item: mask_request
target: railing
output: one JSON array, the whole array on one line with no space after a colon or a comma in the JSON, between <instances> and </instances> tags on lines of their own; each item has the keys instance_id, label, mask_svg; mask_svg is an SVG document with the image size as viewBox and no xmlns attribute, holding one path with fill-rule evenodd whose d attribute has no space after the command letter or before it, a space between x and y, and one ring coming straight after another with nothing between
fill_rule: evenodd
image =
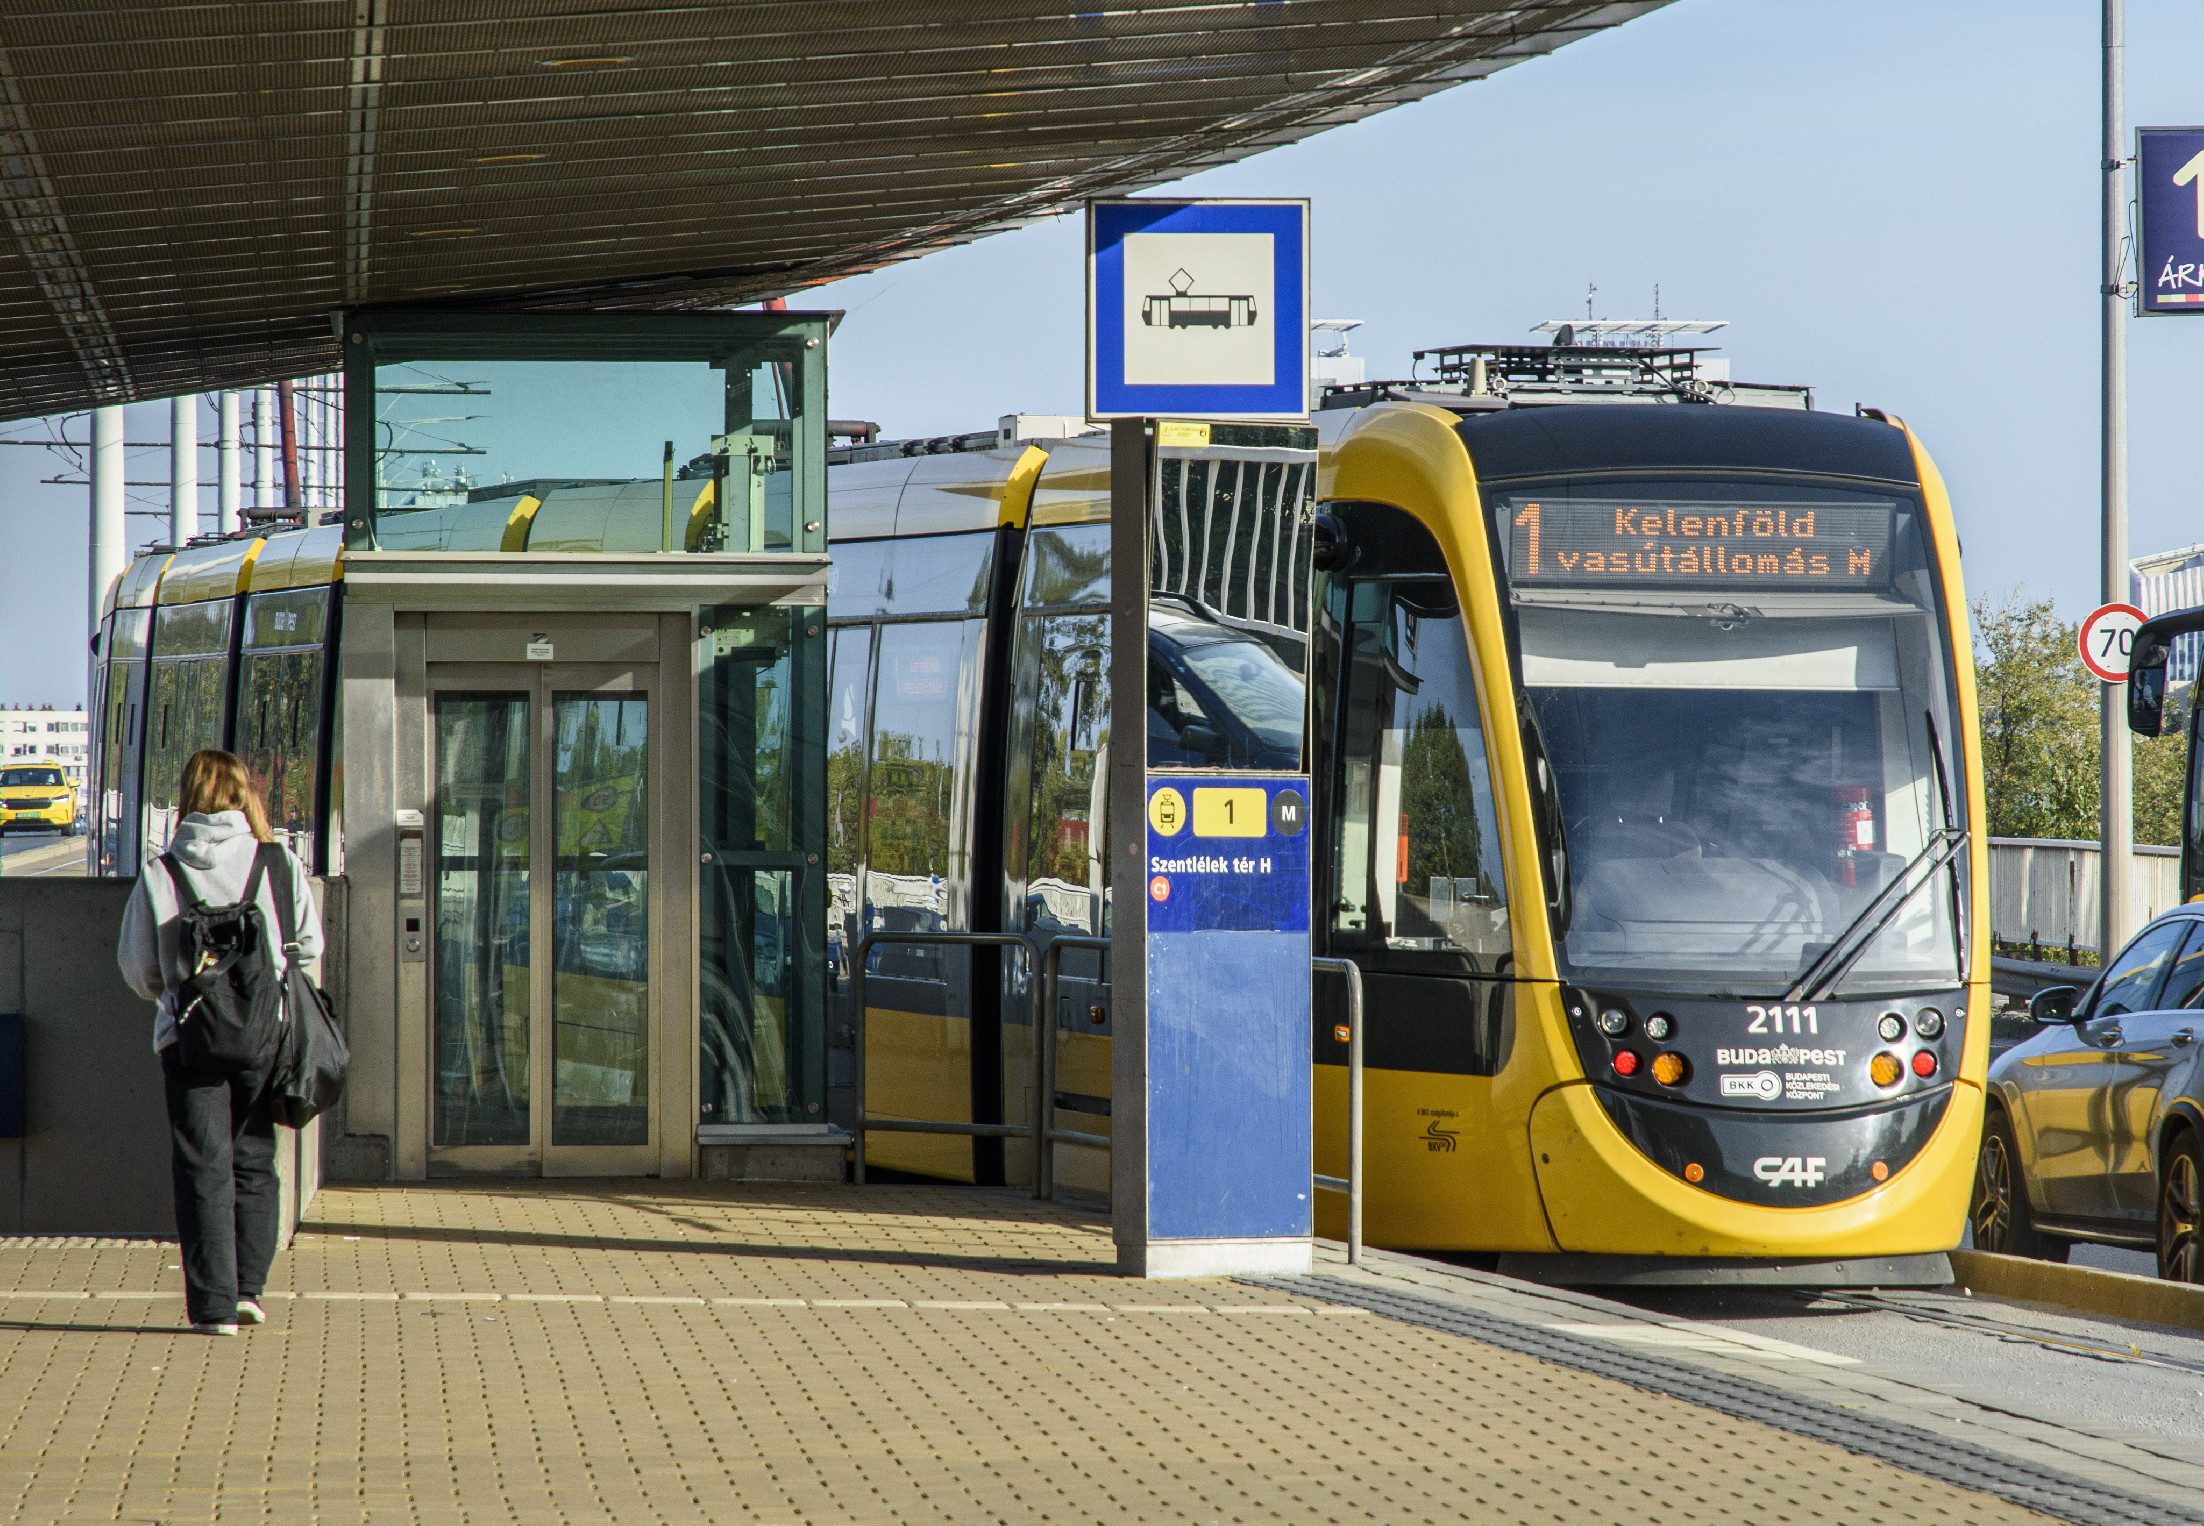
<instances>
[{"instance_id":1,"label":"railing","mask_svg":"<svg viewBox=\"0 0 2204 1526\"><path fill-rule=\"evenodd\" d=\"M1348 1199L1348 1264L1360 1265L1363 1258L1364 1112L1364 1033L1362 985L1359 967L1350 959L1312 958L1311 970L1344 974L1348 988L1349 1070L1349 1159L1348 1176L1344 1179L1312 1173L1312 1181L1318 1189L1344 1193Z\"/></svg>"},{"instance_id":2,"label":"railing","mask_svg":"<svg viewBox=\"0 0 2204 1526\"><path fill-rule=\"evenodd\" d=\"M854 1121L853 1174L856 1184L866 1183L866 1139L868 1131L944 1134L1000 1138L1031 1137L1038 1160L1045 1116L1038 1109L1031 1125L951 1122L897 1119L869 1119L866 1110L867 1071L865 990L870 949L884 943L978 947L1012 947L1024 950L1030 969L1035 953L1032 941L1020 934L1000 933L879 931L867 934L856 945L851 964L854 1060ZM1040 1197L1038 1173L1035 1196Z\"/></svg>"},{"instance_id":3,"label":"railing","mask_svg":"<svg viewBox=\"0 0 2204 1526\"><path fill-rule=\"evenodd\" d=\"M1108 1137L1054 1128L1053 1122L1056 1088L1057 999L1062 951L1067 948L1098 950L1105 953L1112 947L1109 938L1067 935L1053 938L1043 955L1043 970L1034 1017L1035 1104L1036 1108L1034 1197L1044 1200L1054 1200L1054 1145L1060 1143L1106 1151L1112 1146Z\"/></svg>"},{"instance_id":4,"label":"railing","mask_svg":"<svg viewBox=\"0 0 2204 1526\"><path fill-rule=\"evenodd\" d=\"M1989 848L1989 893L1993 937L2005 945L2032 945L2039 960L2066 960L2069 949L2095 951L2099 939L2100 849L2098 843L2082 841L1991 838ZM2135 927L2180 903L2178 848L2136 845L2130 861L2130 905Z\"/></svg>"}]
</instances>

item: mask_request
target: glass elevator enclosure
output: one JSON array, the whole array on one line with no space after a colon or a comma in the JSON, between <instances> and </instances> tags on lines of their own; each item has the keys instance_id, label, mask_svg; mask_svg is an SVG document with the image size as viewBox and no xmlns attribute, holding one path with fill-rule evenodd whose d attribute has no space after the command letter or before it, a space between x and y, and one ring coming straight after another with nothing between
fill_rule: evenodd
<instances>
[{"instance_id":1,"label":"glass elevator enclosure","mask_svg":"<svg viewBox=\"0 0 2204 1526\"><path fill-rule=\"evenodd\" d=\"M826 342L835 314L626 315L408 311L346 314L340 715L355 1080L347 1135L387 1140L390 1175L736 1175L769 1154L774 1174L840 1179L842 1142L826 1121L824 763Z\"/></svg>"}]
</instances>

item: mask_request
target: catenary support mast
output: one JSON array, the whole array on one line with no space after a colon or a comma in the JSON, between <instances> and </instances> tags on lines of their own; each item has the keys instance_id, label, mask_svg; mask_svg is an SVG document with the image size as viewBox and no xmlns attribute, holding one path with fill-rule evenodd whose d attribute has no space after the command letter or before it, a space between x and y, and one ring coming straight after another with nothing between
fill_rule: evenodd
<instances>
[{"instance_id":1,"label":"catenary support mast","mask_svg":"<svg viewBox=\"0 0 2204 1526\"><path fill-rule=\"evenodd\" d=\"M2110 604L2129 598L2126 465L2124 236L2126 183L2124 103L2124 0L2103 0L2101 192L2102 276L2100 298L2102 343L2101 486L2101 602ZM2124 685L2102 685L2100 813L2101 852L2100 957L2108 962L2131 931L2130 891L2132 843L2130 738L2124 712Z\"/></svg>"}]
</instances>

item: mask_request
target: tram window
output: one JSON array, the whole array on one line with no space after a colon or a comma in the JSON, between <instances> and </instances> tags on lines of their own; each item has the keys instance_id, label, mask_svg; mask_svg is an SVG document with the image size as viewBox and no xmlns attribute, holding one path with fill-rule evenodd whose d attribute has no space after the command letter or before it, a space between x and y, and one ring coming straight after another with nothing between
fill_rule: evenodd
<instances>
[{"instance_id":1,"label":"tram window","mask_svg":"<svg viewBox=\"0 0 2204 1526\"><path fill-rule=\"evenodd\" d=\"M154 745L149 747L145 767L146 847L149 854L164 849L177 823L177 795L183 765L195 751L222 747L228 666L225 656L154 662L152 704L158 709Z\"/></svg>"},{"instance_id":2,"label":"tram window","mask_svg":"<svg viewBox=\"0 0 2204 1526\"><path fill-rule=\"evenodd\" d=\"M1023 607L1034 609L1084 605L1107 605L1109 594L1109 526L1089 525L1054 529L1036 529L1029 538Z\"/></svg>"},{"instance_id":3,"label":"tram window","mask_svg":"<svg viewBox=\"0 0 2204 1526\"><path fill-rule=\"evenodd\" d=\"M974 762L969 743L978 730L978 666L982 621L919 624L897 628L882 641L875 672L870 764L867 772L864 930L941 931L965 926ZM874 968L912 978L943 979L948 964L939 948L905 947L879 950Z\"/></svg>"},{"instance_id":4,"label":"tram window","mask_svg":"<svg viewBox=\"0 0 2204 1526\"><path fill-rule=\"evenodd\" d=\"M315 805L323 682L323 656L319 650L287 652L247 652L241 660L235 749L262 793L273 830L306 862L313 863L316 836Z\"/></svg>"},{"instance_id":5,"label":"tram window","mask_svg":"<svg viewBox=\"0 0 2204 1526\"><path fill-rule=\"evenodd\" d=\"M330 591L328 587L255 593L247 600L242 646L248 650L319 646L323 640Z\"/></svg>"},{"instance_id":6,"label":"tram window","mask_svg":"<svg viewBox=\"0 0 2204 1526\"><path fill-rule=\"evenodd\" d=\"M859 626L832 630L829 660L829 730L827 754L827 858L829 898L829 962L838 976L845 966L846 952L860 938L857 878L862 863L866 745L870 714L870 660L874 633L871 627Z\"/></svg>"},{"instance_id":7,"label":"tram window","mask_svg":"<svg viewBox=\"0 0 2204 1526\"><path fill-rule=\"evenodd\" d=\"M1106 770L1101 763L1108 744L1108 708L1105 659L1109 623L1105 614L1029 617L1021 639L1030 658L1036 698L1031 713L1030 806L1025 833L1026 926L1031 930L1101 934L1107 931Z\"/></svg>"},{"instance_id":8,"label":"tram window","mask_svg":"<svg viewBox=\"0 0 2204 1526\"><path fill-rule=\"evenodd\" d=\"M836 542L829 611L836 618L960 612L985 613L997 535L991 530L985 532L888 540Z\"/></svg>"},{"instance_id":9,"label":"tram window","mask_svg":"<svg viewBox=\"0 0 2204 1526\"><path fill-rule=\"evenodd\" d=\"M1342 619L1346 663L1334 834L1339 889L1332 909L1334 942L1379 968L1493 970L1511 950L1508 910L1475 667L1463 624L1445 583L1340 584L1334 596Z\"/></svg>"},{"instance_id":10,"label":"tram window","mask_svg":"<svg viewBox=\"0 0 2204 1526\"><path fill-rule=\"evenodd\" d=\"M1656 980L1709 991L1783 987L1822 954L1916 858L1965 821L1964 776L1948 763L1957 735L1939 597L1911 505L1878 493L1732 482L1605 483L1572 501L1567 483L1495 494L1493 513L1511 562L1521 684L1558 784L1570 882L1557 929L1565 971L1583 982ZM1836 994L1957 979L1959 954L1950 871L1910 898L1854 964ZM1644 543L1628 552L1586 549L1627 523ZM1743 553L1744 540L1787 537L1782 554Z\"/></svg>"}]
</instances>

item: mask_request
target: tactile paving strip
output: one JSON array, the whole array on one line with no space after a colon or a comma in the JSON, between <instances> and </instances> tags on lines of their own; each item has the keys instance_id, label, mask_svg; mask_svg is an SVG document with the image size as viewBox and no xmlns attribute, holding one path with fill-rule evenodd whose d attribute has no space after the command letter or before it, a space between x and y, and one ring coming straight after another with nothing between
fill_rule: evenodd
<instances>
[{"instance_id":1,"label":"tactile paving strip","mask_svg":"<svg viewBox=\"0 0 2204 1526\"><path fill-rule=\"evenodd\" d=\"M1677 1398L1409 1321L1329 1315L1299 1288L1129 1281L1109 1274L1106 1222L987 1189L548 1182L331 1189L278 1269L269 1325L229 1340L180 1334L173 1247L1 1249L0 1339L0 1520L621 1526L922 1526L985 1523L1352 1526L1754 1523L2006 1526L2042 1519L2013 1503Z\"/></svg>"},{"instance_id":2,"label":"tactile paving strip","mask_svg":"<svg viewBox=\"0 0 2204 1526\"><path fill-rule=\"evenodd\" d=\"M1246 1284L1312 1294L1394 1319L1449 1332L1832 1445L1968 1489L1985 1492L2082 1526L2204 1526L2204 1516L1980 1449L1899 1422L1850 1412L1769 1386L1419 1297L1324 1276L1242 1279Z\"/></svg>"}]
</instances>

